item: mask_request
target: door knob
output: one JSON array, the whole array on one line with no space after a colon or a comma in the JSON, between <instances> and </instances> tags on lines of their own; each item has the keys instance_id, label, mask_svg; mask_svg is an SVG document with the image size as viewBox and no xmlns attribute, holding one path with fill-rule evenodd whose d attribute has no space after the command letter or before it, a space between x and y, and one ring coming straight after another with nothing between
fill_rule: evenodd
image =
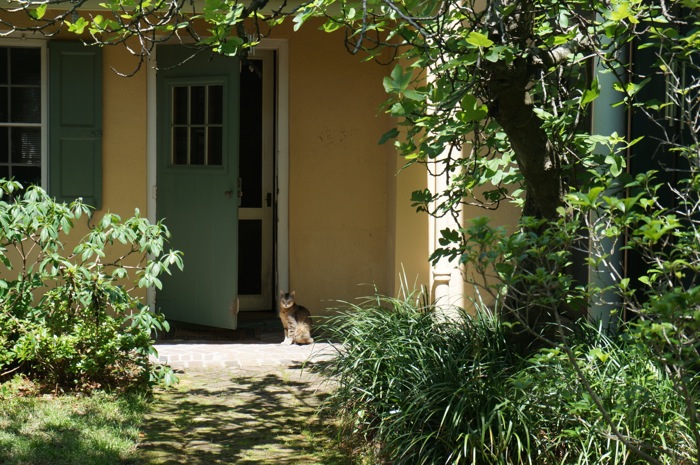
<instances>
[{"instance_id":1,"label":"door knob","mask_svg":"<svg viewBox=\"0 0 700 465\"><path fill-rule=\"evenodd\" d=\"M224 194L227 199L231 199L233 196L233 192L232 190L228 190L224 192Z\"/></svg>"}]
</instances>

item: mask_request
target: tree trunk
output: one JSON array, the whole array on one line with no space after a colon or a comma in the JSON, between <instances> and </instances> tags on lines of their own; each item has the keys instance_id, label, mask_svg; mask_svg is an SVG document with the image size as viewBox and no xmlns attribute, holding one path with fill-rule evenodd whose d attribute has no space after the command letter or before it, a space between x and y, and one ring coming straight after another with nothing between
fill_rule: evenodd
<instances>
[{"instance_id":1,"label":"tree trunk","mask_svg":"<svg viewBox=\"0 0 700 465\"><path fill-rule=\"evenodd\" d=\"M523 215L553 221L558 216L557 209L562 205L563 193L560 159L542 126L542 121L536 114L526 87L531 84L531 73L524 58L509 65L495 64L489 75L490 113L501 126L508 137L520 170L525 180L526 196ZM518 280L512 284L504 303L504 320L521 323L510 337L520 352L527 353L542 345L536 334L550 338L555 336L557 317L566 303L561 303L561 309L543 305L533 297L547 290L533 289L530 281ZM525 257L517 266L520 276L533 274L542 264L543 257L531 258ZM543 231L531 231L539 234Z\"/></svg>"},{"instance_id":2,"label":"tree trunk","mask_svg":"<svg viewBox=\"0 0 700 465\"><path fill-rule=\"evenodd\" d=\"M557 208L562 205L562 190L560 158L542 127L542 121L535 113L527 88L531 81L527 63L522 58L510 67L496 65L490 74L489 91L491 102L490 112L506 133L513 149L519 168L525 179L527 192L524 215L553 220L557 215Z\"/></svg>"}]
</instances>

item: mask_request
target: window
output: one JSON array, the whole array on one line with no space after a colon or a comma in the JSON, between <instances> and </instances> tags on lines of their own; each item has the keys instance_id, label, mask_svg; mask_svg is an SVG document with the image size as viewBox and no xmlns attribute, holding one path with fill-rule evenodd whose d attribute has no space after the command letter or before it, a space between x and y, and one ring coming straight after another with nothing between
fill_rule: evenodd
<instances>
[{"instance_id":1,"label":"window","mask_svg":"<svg viewBox=\"0 0 700 465\"><path fill-rule=\"evenodd\" d=\"M222 166L223 156L223 85L183 85L172 87L172 125L171 164L176 165L197 165Z\"/></svg>"},{"instance_id":2,"label":"window","mask_svg":"<svg viewBox=\"0 0 700 465\"><path fill-rule=\"evenodd\" d=\"M13 178L26 186L33 184L42 185L42 135L43 131L42 120L42 47L24 47L2 46L0 50L0 177Z\"/></svg>"}]
</instances>

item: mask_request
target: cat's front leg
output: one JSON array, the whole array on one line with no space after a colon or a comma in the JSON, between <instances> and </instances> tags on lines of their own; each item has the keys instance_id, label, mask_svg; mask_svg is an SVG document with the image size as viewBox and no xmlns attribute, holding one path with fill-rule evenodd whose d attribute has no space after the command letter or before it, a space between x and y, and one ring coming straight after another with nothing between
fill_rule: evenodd
<instances>
[{"instance_id":1,"label":"cat's front leg","mask_svg":"<svg viewBox=\"0 0 700 465\"><path fill-rule=\"evenodd\" d=\"M295 337L296 338L298 323L296 319L296 315L295 314L288 322L288 334L289 344L293 344L296 343Z\"/></svg>"},{"instance_id":2,"label":"cat's front leg","mask_svg":"<svg viewBox=\"0 0 700 465\"><path fill-rule=\"evenodd\" d=\"M291 327L288 322L287 328L286 326L285 329L285 337L283 341L280 343L283 345L291 345L293 342L293 331Z\"/></svg>"}]
</instances>

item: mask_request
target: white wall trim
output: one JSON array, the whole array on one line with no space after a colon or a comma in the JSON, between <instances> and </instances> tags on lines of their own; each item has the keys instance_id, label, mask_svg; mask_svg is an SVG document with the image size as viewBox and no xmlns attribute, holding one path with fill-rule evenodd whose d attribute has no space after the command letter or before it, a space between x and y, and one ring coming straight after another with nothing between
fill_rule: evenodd
<instances>
[{"instance_id":1,"label":"white wall trim","mask_svg":"<svg viewBox=\"0 0 700 465\"><path fill-rule=\"evenodd\" d=\"M277 136L276 145L276 154L277 218L277 242L276 246L277 254L277 285L280 289L289 290L289 148L289 47L287 39L263 39L259 45L260 49L272 50L276 51L277 63L276 90L276 132Z\"/></svg>"},{"instance_id":2,"label":"white wall trim","mask_svg":"<svg viewBox=\"0 0 700 465\"><path fill-rule=\"evenodd\" d=\"M157 220L156 216L157 150L157 110L156 76L157 58L156 53L157 47L151 51L151 57L147 66L147 176L147 219L154 224ZM147 304L152 310L156 310L155 305L156 292L154 286L147 289Z\"/></svg>"}]
</instances>

